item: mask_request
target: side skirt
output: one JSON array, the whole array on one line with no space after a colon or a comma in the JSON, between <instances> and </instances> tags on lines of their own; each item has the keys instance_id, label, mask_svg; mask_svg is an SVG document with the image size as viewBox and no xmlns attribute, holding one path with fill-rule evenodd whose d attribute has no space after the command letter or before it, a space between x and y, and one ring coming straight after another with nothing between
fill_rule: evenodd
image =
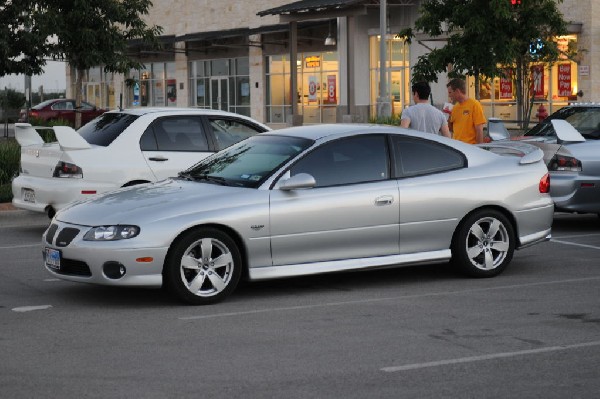
<instances>
[{"instance_id":1,"label":"side skirt","mask_svg":"<svg viewBox=\"0 0 600 399\"><path fill-rule=\"evenodd\" d=\"M277 278L298 276L345 271L387 267L392 266L405 266L423 264L441 263L450 260L451 256L451 249L421 253L396 255L368 258L339 260L331 261L279 266L249 268L249 280L261 280Z\"/></svg>"}]
</instances>

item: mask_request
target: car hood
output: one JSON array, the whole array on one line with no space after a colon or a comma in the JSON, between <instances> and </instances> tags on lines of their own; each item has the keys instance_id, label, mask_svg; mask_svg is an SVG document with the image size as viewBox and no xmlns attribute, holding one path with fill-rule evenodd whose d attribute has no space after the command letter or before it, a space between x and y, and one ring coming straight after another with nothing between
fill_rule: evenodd
<instances>
[{"instance_id":1,"label":"car hood","mask_svg":"<svg viewBox=\"0 0 600 399\"><path fill-rule=\"evenodd\" d=\"M162 181L129 187L98 195L82 201L72 203L57 213L55 218L60 221L74 224L92 226L120 224L121 223L136 224L151 219L155 221L172 217L176 215L190 214L240 206L252 202L251 196L259 190L249 188L225 186L203 182L191 181L180 179L168 179Z\"/></svg>"}]
</instances>

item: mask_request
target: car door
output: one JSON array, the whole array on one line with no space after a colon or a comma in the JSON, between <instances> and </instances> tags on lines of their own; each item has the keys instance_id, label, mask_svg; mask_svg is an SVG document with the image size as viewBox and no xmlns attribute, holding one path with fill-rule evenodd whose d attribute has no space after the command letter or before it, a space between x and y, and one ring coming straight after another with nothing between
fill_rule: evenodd
<instances>
[{"instance_id":1,"label":"car door","mask_svg":"<svg viewBox=\"0 0 600 399\"><path fill-rule=\"evenodd\" d=\"M464 191L464 187L461 183L469 180L466 172L467 160L463 153L443 144L425 139L394 135L391 141L395 163L395 172L398 177L400 209L400 252L404 254L442 250L449 248L453 232L457 222L457 217L469 193Z\"/></svg>"},{"instance_id":2,"label":"car door","mask_svg":"<svg viewBox=\"0 0 600 399\"><path fill-rule=\"evenodd\" d=\"M191 115L177 115L158 118L150 124L140 138L140 148L148 165L158 181L175 175L210 155L209 145L201 116Z\"/></svg>"},{"instance_id":3,"label":"car door","mask_svg":"<svg viewBox=\"0 0 600 399\"><path fill-rule=\"evenodd\" d=\"M316 187L286 191L275 188L271 191L270 220L273 265L284 265L372 257L397 254L399 234L399 207L397 182L389 178L389 161L386 137L382 135L367 135L341 139L323 145L314 150L292 166L285 177L307 172L316 179Z\"/></svg>"}]
</instances>

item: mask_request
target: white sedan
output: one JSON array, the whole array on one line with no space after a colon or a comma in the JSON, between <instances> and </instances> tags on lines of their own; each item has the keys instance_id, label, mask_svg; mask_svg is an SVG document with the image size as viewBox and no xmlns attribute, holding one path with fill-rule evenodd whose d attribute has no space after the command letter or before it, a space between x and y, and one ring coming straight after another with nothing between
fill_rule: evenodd
<instances>
[{"instance_id":1,"label":"white sedan","mask_svg":"<svg viewBox=\"0 0 600 399\"><path fill-rule=\"evenodd\" d=\"M173 176L213 153L258 133L270 130L267 126L245 116L221 111L201 109L143 108L107 112L76 131L66 126L54 126L57 142L47 144L30 124L20 123L15 124L15 136L22 148L20 174L12 182L13 203L17 208L46 213L51 217L70 202L131 185L157 181Z\"/></svg>"}]
</instances>

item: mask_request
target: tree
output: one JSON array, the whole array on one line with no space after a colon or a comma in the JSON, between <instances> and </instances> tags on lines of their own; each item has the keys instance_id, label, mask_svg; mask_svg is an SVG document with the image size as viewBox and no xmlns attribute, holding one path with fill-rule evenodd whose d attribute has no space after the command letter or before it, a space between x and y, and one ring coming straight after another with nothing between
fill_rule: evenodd
<instances>
[{"instance_id":1,"label":"tree","mask_svg":"<svg viewBox=\"0 0 600 399\"><path fill-rule=\"evenodd\" d=\"M47 21L52 25L57 41L54 53L68 62L76 71L75 101L77 106L81 105L84 72L93 67L102 66L105 72L127 73L132 69L138 69L143 67L142 63L132 58L128 52L128 45L135 39L153 48L159 47L158 36L163 30L160 26L148 26L141 16L146 15L153 3L149 0L39 0L45 3ZM81 115L77 112L75 127L81 127Z\"/></svg>"},{"instance_id":2,"label":"tree","mask_svg":"<svg viewBox=\"0 0 600 399\"><path fill-rule=\"evenodd\" d=\"M50 26L46 22L43 8L39 7L37 1L27 0L6 0L0 6L0 76L11 74L21 74L32 75L41 74L48 58L52 52L52 45L48 39Z\"/></svg>"},{"instance_id":3,"label":"tree","mask_svg":"<svg viewBox=\"0 0 600 399\"><path fill-rule=\"evenodd\" d=\"M560 55L554 37L566 34L566 24L557 6L563 0L523 0L514 4L509 0L425 0L421 7L420 17L415 21L415 29L433 37L438 37L444 34L442 27L447 28L448 38L446 45L419 58L413 69L413 80L422 80L437 81L437 73L448 72L450 76L471 76L475 78L476 97L479 98L480 80L503 76L508 68L515 68L517 108L519 121L530 112L530 72L532 63L557 61ZM409 42L415 35L411 28L398 33ZM535 55L530 51L532 43L539 43Z\"/></svg>"}]
</instances>

